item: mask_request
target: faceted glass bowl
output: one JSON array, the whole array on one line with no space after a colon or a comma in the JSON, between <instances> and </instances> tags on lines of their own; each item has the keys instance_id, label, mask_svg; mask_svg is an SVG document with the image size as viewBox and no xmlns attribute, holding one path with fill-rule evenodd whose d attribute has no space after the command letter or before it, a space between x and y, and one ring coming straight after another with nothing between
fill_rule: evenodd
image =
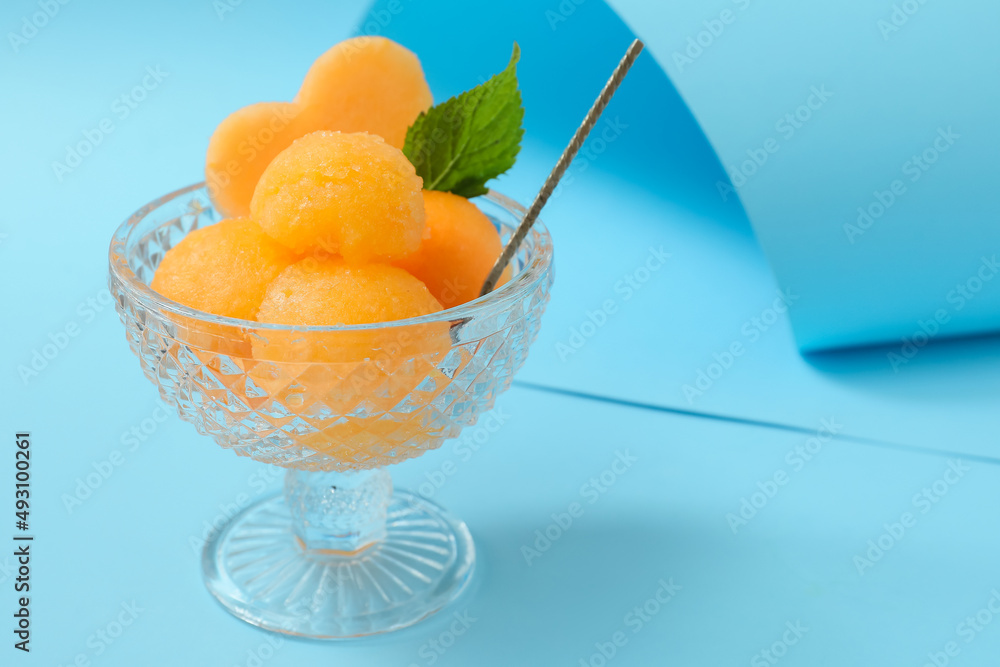
<instances>
[{"instance_id":1,"label":"faceted glass bowl","mask_svg":"<svg viewBox=\"0 0 1000 667\"><path fill-rule=\"evenodd\" d=\"M431 315L394 322L348 326L286 326L225 318L190 309L151 290L149 284L164 254L193 230L219 221L202 183L169 194L143 207L118 228L111 242L109 285L130 346L163 399L200 432L236 454L289 469L283 497L269 498L251 507L218 532L206 546L203 562L208 589L234 614L264 628L310 637L337 638L384 632L414 623L456 597L471 575L475 552L465 525L425 499L392 490L388 473L379 469L435 449L492 408L497 395L508 388L536 336L553 280L551 240L543 224L537 223L515 256L513 279L482 298ZM517 203L493 192L475 202L496 223L505 243L525 212Z\"/></svg>"}]
</instances>

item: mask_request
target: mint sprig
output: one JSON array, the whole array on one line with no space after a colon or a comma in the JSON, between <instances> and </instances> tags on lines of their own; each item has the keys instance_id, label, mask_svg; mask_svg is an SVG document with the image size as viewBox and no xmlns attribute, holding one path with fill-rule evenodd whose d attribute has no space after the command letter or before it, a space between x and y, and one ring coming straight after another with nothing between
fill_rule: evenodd
<instances>
[{"instance_id":1,"label":"mint sprig","mask_svg":"<svg viewBox=\"0 0 1000 667\"><path fill-rule=\"evenodd\" d=\"M417 174L423 178L424 189L446 191L469 198L488 193L486 183L510 169L516 161L524 131L522 127L524 111L516 73L516 66L520 56L519 46L515 43L512 57L506 69L480 85L423 112L408 130L403 151L416 168Z\"/></svg>"}]
</instances>

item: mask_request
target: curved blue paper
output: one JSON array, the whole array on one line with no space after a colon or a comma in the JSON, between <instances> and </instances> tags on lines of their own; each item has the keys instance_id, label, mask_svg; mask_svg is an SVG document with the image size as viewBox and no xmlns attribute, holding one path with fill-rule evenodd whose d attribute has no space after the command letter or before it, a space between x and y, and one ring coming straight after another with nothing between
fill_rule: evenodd
<instances>
[{"instance_id":1,"label":"curved blue paper","mask_svg":"<svg viewBox=\"0 0 1000 667\"><path fill-rule=\"evenodd\" d=\"M512 0L502 3L473 3L444 0L376 0L360 32L388 36L419 54L437 102L462 92L504 68L515 40L523 47L518 72L526 111L525 126L529 137L563 149L635 35L602 0ZM747 228L742 211L721 201L715 192L715 181L727 178L713 150L686 105L654 59L643 54L630 73L628 83L620 89L604 117L604 123L625 123L628 129L614 137L614 149L601 156L602 165L692 208L740 229ZM600 124L592 137L599 137L604 128Z\"/></svg>"},{"instance_id":2,"label":"curved blue paper","mask_svg":"<svg viewBox=\"0 0 1000 667\"><path fill-rule=\"evenodd\" d=\"M899 354L913 353L933 338L993 331L1000 325L1000 270L996 263L1000 243L1000 200L993 191L1000 172L1000 97L998 93L1000 5L976 0L937 2L930 0L846 0L835 3L745 0L649 2L645 0L609 0L645 40L695 114L731 177L716 184L721 198L741 198L780 283L801 297L790 315L800 347L806 350L903 340Z\"/></svg>"}]
</instances>

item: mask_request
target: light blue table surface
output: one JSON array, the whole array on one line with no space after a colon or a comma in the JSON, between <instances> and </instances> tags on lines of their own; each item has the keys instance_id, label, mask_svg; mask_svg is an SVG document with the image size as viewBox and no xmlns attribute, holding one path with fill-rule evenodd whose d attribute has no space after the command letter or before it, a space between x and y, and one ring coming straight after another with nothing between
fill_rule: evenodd
<instances>
[{"instance_id":1,"label":"light blue table surface","mask_svg":"<svg viewBox=\"0 0 1000 667\"><path fill-rule=\"evenodd\" d=\"M608 665L771 664L758 652L778 645L782 665L922 665L954 640L953 665L984 665L1000 651L1000 623L968 624L1000 588L997 447L1000 347L996 338L932 344L894 370L884 348L807 357L798 355L786 317L769 314L778 289L741 209L714 195L721 168L663 73L644 55L607 113L626 129L573 175L544 213L557 247L557 280L542 331L516 387L499 400L505 425L468 459L454 444L393 469L397 486L415 488L450 460L458 470L433 497L469 523L480 552L473 588L450 610L415 627L386 637L334 645L286 639L262 664L453 665L579 665L622 631L626 639ZM29 658L0 645L0 664L69 665L81 653L95 665L251 665L271 637L229 616L204 590L192 541L227 503L279 489L280 476L218 448L171 415L132 450L122 437L159 415L154 389L139 372L114 311L101 303L110 233L131 212L158 195L200 179L206 137L226 112L256 100L290 98L309 63L366 16L366 1L294 5L243 1L220 18L208 0L163 4L70 1L19 52L2 45L0 272L2 432L31 429L34 455L33 649ZM472 22L479 32L456 29L471 18L454 2L403 0L405 9L383 29L419 52L439 100L502 68L514 37L521 43L528 135L520 162L496 187L522 201L530 199L631 35L599 0L588 0L553 31L542 3L520 0ZM51 165L105 117L116 129L60 182ZM529 565L522 551L572 502L584 502L585 513ZM125 460L80 506L67 509L62 498L117 449ZM80 331L37 375L22 381L17 368L70 323ZM111 109L115 99L141 82L148 66L168 74L125 119ZM591 505L580 489L627 451L637 461ZM859 573L858 561L906 511L912 524L881 558ZM662 248L671 257L629 298L619 284ZM776 492L735 535L728 519L761 485ZM98 633L133 603L140 609L134 623L99 655ZM800 466L795 453L825 421L836 424L838 436ZM646 621L630 611L656 596L661 579L681 588ZM14 30L38 5L18 0L0 9L0 28ZM616 311L580 345L573 333L610 299ZM0 554L0 610L13 609L8 548ZM442 655L432 647L448 641L453 612L477 619ZM956 481L930 509L916 496L947 476ZM0 497L8 498L14 474L12 460L0 467ZM745 350L720 373L710 366L736 343ZM695 395L700 371L718 376Z\"/></svg>"}]
</instances>

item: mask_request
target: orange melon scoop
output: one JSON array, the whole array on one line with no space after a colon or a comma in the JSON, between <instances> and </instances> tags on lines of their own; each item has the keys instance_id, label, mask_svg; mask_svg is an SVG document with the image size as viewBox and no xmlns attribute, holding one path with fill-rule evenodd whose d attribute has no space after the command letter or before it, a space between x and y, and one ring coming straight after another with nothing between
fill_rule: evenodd
<instances>
[{"instance_id":1,"label":"orange melon scoop","mask_svg":"<svg viewBox=\"0 0 1000 667\"><path fill-rule=\"evenodd\" d=\"M384 138L388 144L401 149L408 129L420 113L430 107L433 100L418 59L411 51L386 38L363 36L341 42L319 57L309 70L294 102L265 102L242 108L223 120L210 139L206 159L206 179L212 200L217 209L228 217L248 216L253 192L259 178L272 159L299 137L318 130L373 133Z\"/></svg>"},{"instance_id":2,"label":"orange melon scoop","mask_svg":"<svg viewBox=\"0 0 1000 667\"><path fill-rule=\"evenodd\" d=\"M352 265L338 258L321 261L308 256L284 270L268 287L258 312L258 321L288 325L349 325L387 322L415 317L440 311L442 306L420 281L402 269L382 264ZM254 343L254 357L288 362L329 363L373 359L396 338L400 338L406 330L394 331L390 328L383 331L373 330L321 332L301 332L261 330L261 340ZM403 341L395 341L399 349L392 356L400 356L403 347L420 348L428 331L408 332ZM448 342L447 323L443 323L444 340Z\"/></svg>"},{"instance_id":3,"label":"orange melon scoop","mask_svg":"<svg viewBox=\"0 0 1000 667\"><path fill-rule=\"evenodd\" d=\"M373 134L319 131L300 138L273 160L261 177L251 202L252 218L273 238L297 252L316 250L339 254L348 261L360 263L404 256L419 247L424 226L424 206L421 194L422 180L404 153Z\"/></svg>"},{"instance_id":4,"label":"orange melon scoop","mask_svg":"<svg viewBox=\"0 0 1000 667\"><path fill-rule=\"evenodd\" d=\"M445 308L455 307L478 297L482 285L502 250L501 239L495 226L477 206L466 198L446 192L423 191L425 226L421 244L417 251L395 263L421 280ZM508 266L499 284L509 281L512 269Z\"/></svg>"},{"instance_id":5,"label":"orange melon scoop","mask_svg":"<svg viewBox=\"0 0 1000 667\"><path fill-rule=\"evenodd\" d=\"M166 253L155 273L151 285L152 289L176 301L192 308L217 315L253 321L268 286L276 277L297 259L296 255L264 233L258 225L248 219L227 219L213 225L192 231Z\"/></svg>"},{"instance_id":6,"label":"orange melon scoop","mask_svg":"<svg viewBox=\"0 0 1000 667\"><path fill-rule=\"evenodd\" d=\"M428 422L426 412L396 409L403 403L418 400L429 402L449 384L437 366L450 349L448 321L421 325L341 331L258 330L252 345L255 363L249 374L287 414L304 419L314 430L292 434L297 443L347 462L369 457L374 460L395 446L414 446L413 456L443 426ZM400 268L383 265L350 265L339 259L320 261L308 257L284 270L268 289L258 315L260 321L297 325L359 324L392 321L437 312L442 308L421 282ZM420 394L415 393L429 376L438 380Z\"/></svg>"}]
</instances>

